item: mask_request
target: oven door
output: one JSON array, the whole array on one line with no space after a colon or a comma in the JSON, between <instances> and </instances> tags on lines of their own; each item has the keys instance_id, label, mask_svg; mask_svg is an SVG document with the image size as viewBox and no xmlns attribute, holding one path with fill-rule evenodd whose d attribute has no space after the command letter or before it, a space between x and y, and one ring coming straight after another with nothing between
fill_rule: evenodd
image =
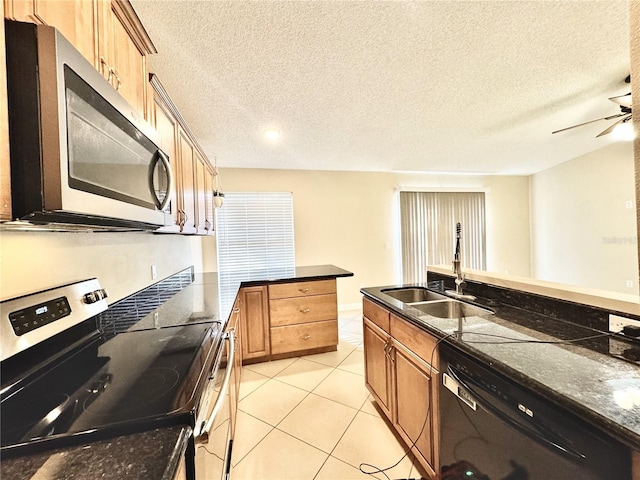
<instances>
[{"instance_id":1,"label":"oven door","mask_svg":"<svg viewBox=\"0 0 640 480\"><path fill-rule=\"evenodd\" d=\"M205 479L209 480L228 479L231 472L231 460L235 415L235 387L233 379L234 369L234 360L236 350L234 333L233 329L224 335L225 342L217 367L213 369L213 374L205 391L194 433L194 438L196 450L195 457L195 476L197 480Z\"/></svg>"}]
</instances>

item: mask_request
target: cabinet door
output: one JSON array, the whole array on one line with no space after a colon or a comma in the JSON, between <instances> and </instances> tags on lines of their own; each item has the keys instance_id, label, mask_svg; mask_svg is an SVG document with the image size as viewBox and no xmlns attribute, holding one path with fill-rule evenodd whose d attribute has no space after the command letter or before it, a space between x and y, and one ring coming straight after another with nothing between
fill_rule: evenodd
<instances>
[{"instance_id":1,"label":"cabinet door","mask_svg":"<svg viewBox=\"0 0 640 480\"><path fill-rule=\"evenodd\" d=\"M178 149L180 169L179 182L181 187L180 190L182 192L181 213L182 217L181 222L183 233L196 233L196 216L194 188L194 167L193 146L191 141L182 128L178 128Z\"/></svg>"},{"instance_id":2,"label":"cabinet door","mask_svg":"<svg viewBox=\"0 0 640 480\"><path fill-rule=\"evenodd\" d=\"M243 361L270 356L270 339L267 289L265 285L259 287L246 287L241 289L241 318L242 340L242 349Z\"/></svg>"},{"instance_id":3,"label":"cabinet door","mask_svg":"<svg viewBox=\"0 0 640 480\"><path fill-rule=\"evenodd\" d=\"M395 426L409 446L415 443L414 452L422 465L429 470L430 475L435 476L434 453L434 419L437 414L437 410L432 400L435 396L433 390L434 386L432 381L431 370L428 365L395 341L395 346L392 356L394 387L394 416Z\"/></svg>"},{"instance_id":4,"label":"cabinet door","mask_svg":"<svg viewBox=\"0 0 640 480\"><path fill-rule=\"evenodd\" d=\"M363 317L364 321L363 329L365 372L365 384L376 400L379 406L385 413L391 420L391 376L389 351L391 347L390 338L386 333L365 317Z\"/></svg>"},{"instance_id":5,"label":"cabinet door","mask_svg":"<svg viewBox=\"0 0 640 480\"><path fill-rule=\"evenodd\" d=\"M205 229L208 235L214 234L214 210L213 199L214 177L213 171L207 166L205 166L204 198L205 204Z\"/></svg>"},{"instance_id":6,"label":"cabinet door","mask_svg":"<svg viewBox=\"0 0 640 480\"><path fill-rule=\"evenodd\" d=\"M98 49L96 20L98 4L96 0L60 0L56 1L46 0L5 0L6 9L5 17L20 21L42 24L56 27L69 42L73 44L92 65L98 67L97 56Z\"/></svg>"},{"instance_id":7,"label":"cabinet door","mask_svg":"<svg viewBox=\"0 0 640 480\"><path fill-rule=\"evenodd\" d=\"M207 235L206 222L206 211L205 188L205 172L206 168L204 160L198 151L194 147L194 184L195 190L194 194L195 200L196 230L197 234Z\"/></svg>"},{"instance_id":8,"label":"cabinet door","mask_svg":"<svg viewBox=\"0 0 640 480\"><path fill-rule=\"evenodd\" d=\"M149 120L150 104L148 82L147 55L156 51L147 33L128 0L96 0L99 4L97 20L99 69L103 75L122 95L142 117Z\"/></svg>"}]
</instances>

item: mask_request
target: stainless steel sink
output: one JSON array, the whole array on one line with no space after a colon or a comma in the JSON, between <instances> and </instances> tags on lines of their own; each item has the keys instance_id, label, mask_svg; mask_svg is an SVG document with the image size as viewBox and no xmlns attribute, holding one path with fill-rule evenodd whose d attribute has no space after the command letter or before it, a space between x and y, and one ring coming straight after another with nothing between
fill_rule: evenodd
<instances>
[{"instance_id":1,"label":"stainless steel sink","mask_svg":"<svg viewBox=\"0 0 640 480\"><path fill-rule=\"evenodd\" d=\"M455 318L492 315L494 312L490 310L455 300L446 300L442 301L419 303L415 303L410 306L417 309L424 313L435 317L448 319Z\"/></svg>"},{"instance_id":2,"label":"stainless steel sink","mask_svg":"<svg viewBox=\"0 0 640 480\"><path fill-rule=\"evenodd\" d=\"M419 287L399 287L401 288L383 289L381 292L391 297L404 303L412 303L430 301L436 301L449 298L447 296L433 292L425 288Z\"/></svg>"}]
</instances>

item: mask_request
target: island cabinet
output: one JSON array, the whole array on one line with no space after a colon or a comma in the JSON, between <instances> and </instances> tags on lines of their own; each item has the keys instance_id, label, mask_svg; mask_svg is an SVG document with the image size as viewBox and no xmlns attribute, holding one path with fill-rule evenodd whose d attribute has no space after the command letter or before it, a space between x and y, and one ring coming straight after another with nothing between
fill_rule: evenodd
<instances>
[{"instance_id":1,"label":"island cabinet","mask_svg":"<svg viewBox=\"0 0 640 480\"><path fill-rule=\"evenodd\" d=\"M437 346L437 341L434 337L371 301L365 298L363 302L363 327L365 366L365 383L379 407L387 417L406 444L410 447L427 474L434 478L438 469L438 398L437 385L439 380Z\"/></svg>"},{"instance_id":2,"label":"island cabinet","mask_svg":"<svg viewBox=\"0 0 640 480\"><path fill-rule=\"evenodd\" d=\"M156 75L152 74L149 79L153 90L153 103L151 117L151 122L159 134L160 147L169 157L173 175L173 186L170 191L169 210L173 220L171 225L158 229L155 233L174 233L208 235L214 234L213 209L213 178L216 173L191 132L171 98Z\"/></svg>"},{"instance_id":3,"label":"island cabinet","mask_svg":"<svg viewBox=\"0 0 640 480\"><path fill-rule=\"evenodd\" d=\"M269 285L269 303L271 350L272 356L280 357L296 354L326 351L336 348L338 341L337 306L336 279L276 284Z\"/></svg>"},{"instance_id":4,"label":"island cabinet","mask_svg":"<svg viewBox=\"0 0 640 480\"><path fill-rule=\"evenodd\" d=\"M149 119L151 98L148 84L147 55L157 52L155 47L128 0L5 0L5 18L27 22L43 24L56 27L131 105L145 119Z\"/></svg>"},{"instance_id":5,"label":"island cabinet","mask_svg":"<svg viewBox=\"0 0 640 480\"><path fill-rule=\"evenodd\" d=\"M240 288L243 360L244 364L272 360L305 354L319 353L337 350L338 335L336 279L272 284Z\"/></svg>"}]
</instances>

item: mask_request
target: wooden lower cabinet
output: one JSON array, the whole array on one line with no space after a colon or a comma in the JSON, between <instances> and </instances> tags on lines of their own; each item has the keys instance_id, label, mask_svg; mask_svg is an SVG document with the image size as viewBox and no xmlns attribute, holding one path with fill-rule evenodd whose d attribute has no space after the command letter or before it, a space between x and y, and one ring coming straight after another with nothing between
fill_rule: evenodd
<instances>
[{"instance_id":1,"label":"wooden lower cabinet","mask_svg":"<svg viewBox=\"0 0 640 480\"><path fill-rule=\"evenodd\" d=\"M412 450L422 465L430 475L435 476L435 462L436 454L434 441L437 437L437 433L434 429L434 415L436 411L437 393L430 366L401 345L394 341L394 348L392 357L394 397L394 425L407 444L415 446Z\"/></svg>"},{"instance_id":2,"label":"wooden lower cabinet","mask_svg":"<svg viewBox=\"0 0 640 480\"><path fill-rule=\"evenodd\" d=\"M378 405L390 419L392 416L391 405L391 371L390 358L388 354L388 349L390 346L390 336L367 318L365 316L363 328L365 379L366 386L374 397Z\"/></svg>"},{"instance_id":3,"label":"wooden lower cabinet","mask_svg":"<svg viewBox=\"0 0 640 480\"><path fill-rule=\"evenodd\" d=\"M325 347L328 345L337 345L338 341L338 330L336 321L329 320L316 322L297 324L271 328L271 354L275 355L312 350Z\"/></svg>"},{"instance_id":4,"label":"wooden lower cabinet","mask_svg":"<svg viewBox=\"0 0 640 480\"><path fill-rule=\"evenodd\" d=\"M437 387L439 380L439 373L432 365L438 365L438 359L435 338L417 327L369 300L363 299L363 325L365 372L365 384L379 407L385 414L407 446L413 446L412 450L427 475L434 479L439 468L438 431L439 412ZM376 319L374 323L368 316ZM387 328L386 332L381 326Z\"/></svg>"},{"instance_id":5,"label":"wooden lower cabinet","mask_svg":"<svg viewBox=\"0 0 640 480\"><path fill-rule=\"evenodd\" d=\"M252 361L256 361L256 359L268 359L271 352L270 346L267 286L258 286L256 287L245 287L240 290L240 310L242 357L243 362Z\"/></svg>"},{"instance_id":6,"label":"wooden lower cabinet","mask_svg":"<svg viewBox=\"0 0 640 480\"><path fill-rule=\"evenodd\" d=\"M252 287L245 287L240 290L242 326L243 363L252 363L306 354L319 353L337 350L338 336L336 281L334 279L300 282L293 282Z\"/></svg>"}]
</instances>

